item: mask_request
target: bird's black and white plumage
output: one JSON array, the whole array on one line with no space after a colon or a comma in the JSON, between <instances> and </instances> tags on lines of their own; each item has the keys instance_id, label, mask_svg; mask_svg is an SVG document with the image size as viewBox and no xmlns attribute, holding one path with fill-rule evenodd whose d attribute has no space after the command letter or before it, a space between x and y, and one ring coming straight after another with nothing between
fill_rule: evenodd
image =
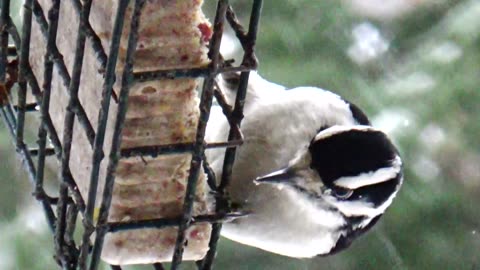
<instances>
[{"instance_id":1,"label":"bird's black and white plumage","mask_svg":"<svg viewBox=\"0 0 480 270\"><path fill-rule=\"evenodd\" d=\"M265 80L253 71L250 76L242 126L244 142L237 151L231 182L228 191L232 201L252 214L223 225L222 235L232 240L282 255L301 258L332 254L349 246L352 240L373 226L393 200L402 182L402 162L396 149L384 133L370 126L369 120L358 107L335 94L315 87L300 87L288 90L281 86ZM213 107L207 129L207 143L227 140L229 126L219 107ZM219 79L219 86L232 104L238 82L238 75L228 74ZM221 175L224 150L206 150L207 158L217 177Z\"/></svg>"}]
</instances>

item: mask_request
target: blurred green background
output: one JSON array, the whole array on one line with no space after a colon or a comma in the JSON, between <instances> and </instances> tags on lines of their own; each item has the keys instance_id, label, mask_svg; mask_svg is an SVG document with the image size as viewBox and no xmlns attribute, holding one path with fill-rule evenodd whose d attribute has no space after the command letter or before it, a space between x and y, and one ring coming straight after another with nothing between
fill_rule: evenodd
<instances>
[{"instance_id":1,"label":"blurred green background","mask_svg":"<svg viewBox=\"0 0 480 270\"><path fill-rule=\"evenodd\" d=\"M274 255L221 239L215 269L457 269L476 270L480 269L480 71L480 1L416 0L355 0L333 1L290 0L266 1L264 5L257 50L260 61L259 72L268 79L290 87L305 85L316 86L331 90L354 102L366 111L376 126L386 131L395 141L403 157L406 171L404 185L396 200L375 228L355 242L348 250L331 257L298 260ZM0 269L57 269L53 257L53 237L47 227L41 209L31 196L31 187L16 155L4 124L0 121ZM231 1L243 22L247 21L251 0ZM205 11L212 19L215 1L206 0ZM235 45L228 39L223 43L226 56ZM13 1L12 14L17 15L21 1ZM194 269L192 263L183 263L184 269ZM125 269L153 269L147 267L125 267Z\"/></svg>"}]
</instances>

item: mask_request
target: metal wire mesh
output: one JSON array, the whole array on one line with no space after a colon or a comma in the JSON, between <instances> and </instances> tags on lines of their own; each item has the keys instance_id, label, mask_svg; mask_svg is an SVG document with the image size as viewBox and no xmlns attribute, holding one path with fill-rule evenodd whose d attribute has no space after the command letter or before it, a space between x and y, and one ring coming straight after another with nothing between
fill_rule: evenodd
<instances>
[{"instance_id":1,"label":"metal wire mesh","mask_svg":"<svg viewBox=\"0 0 480 270\"><path fill-rule=\"evenodd\" d=\"M22 12L23 22L20 34L9 13L10 0L0 0L0 112L34 188L34 195L43 207L48 223L55 237L55 258L62 269L97 269L104 239L105 233L144 228L161 228L175 225L179 228L170 269L178 269L182 259L186 229L193 224L209 222L213 226L208 253L202 261L196 262L198 269L212 269L222 222L235 218L237 214L229 212L224 191L230 180L236 147L242 142L240 127L249 71L256 68L254 49L262 1L253 0L248 32L241 26L227 0L218 0L212 39L209 45L210 65L200 68L133 72L134 57L142 8L147 0L119 0L108 57L103 48L100 39L88 22L92 0L71 0L79 18L78 32L73 69L70 75L56 45L60 0L53 0L46 19L44 11L37 0L25 0ZM187 143L150 146L120 149L122 129L126 115L129 90L132 83L179 77L203 77L204 81L200 104L200 116L195 141ZM178 217L126 222L107 222L111 202L116 168L119 159L136 156L156 156L173 153L191 153L192 157L183 210ZM84 54L87 37L105 74L97 128L93 127L79 101L78 95ZM69 165L74 118L78 120L84 131L93 150L92 167L88 197L83 198L70 171ZM62 142L55 129L49 112L51 85L55 65L69 95ZM209 187L217 193L216 213L210 215L192 216L193 197L201 167L207 175ZM207 144L204 140L206 126L214 96L221 106L230 124L228 141ZM29 63L30 41L32 22L39 25L47 46L44 64L43 83L40 87ZM218 52L226 20L231 26L241 43L244 50L243 62L238 66L228 66ZM103 148L111 99L118 104L111 150L108 156L108 164L104 190L102 198L97 198L100 162L104 157ZM229 106L220 91L216 90L214 80L220 72L241 71L239 88L234 106ZM61 163L60 182L57 196L50 196L44 191L45 163L49 156L55 156ZM124 27L130 27L126 57L121 80L121 89L118 98L112 90L115 79L115 68L117 63L121 33ZM204 154L206 148L227 147L221 183L216 185L215 175L210 168ZM26 113L38 113L41 118L37 139L38 149L24 139ZM75 243L74 236L78 216L82 216L83 234L81 243ZM130 2L134 2L134 9L129 26L124 26L126 10ZM94 222L93 216L96 199L101 199L98 221ZM27 91L31 92L37 102L27 105ZM154 269L165 269L161 263L152 264ZM112 264L111 269L123 269ZM53 148L46 147L49 141Z\"/></svg>"}]
</instances>

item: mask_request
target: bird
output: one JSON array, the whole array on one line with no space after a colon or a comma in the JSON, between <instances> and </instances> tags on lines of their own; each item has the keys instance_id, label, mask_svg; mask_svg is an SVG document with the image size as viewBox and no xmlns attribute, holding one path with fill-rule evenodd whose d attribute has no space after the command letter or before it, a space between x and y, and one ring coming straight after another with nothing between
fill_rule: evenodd
<instances>
[{"instance_id":1,"label":"bird","mask_svg":"<svg viewBox=\"0 0 480 270\"><path fill-rule=\"evenodd\" d=\"M354 240L374 226L394 199L403 181L403 167L399 152L385 133L373 127L365 114L359 107L336 94L316 87L297 87L292 89L267 81L256 72L250 72L241 130L243 135L243 144L238 146L232 171L232 179L226 190L233 206L250 214L223 224L221 235L234 241L280 255L297 258L306 258L331 255L348 248ZM228 137L229 125L219 106L213 106L207 126L205 140L209 142L225 141ZM218 86L229 104L233 104L240 79L238 73L224 73L218 77ZM210 166L217 176L221 176L225 149L206 149L206 156Z\"/></svg>"}]
</instances>

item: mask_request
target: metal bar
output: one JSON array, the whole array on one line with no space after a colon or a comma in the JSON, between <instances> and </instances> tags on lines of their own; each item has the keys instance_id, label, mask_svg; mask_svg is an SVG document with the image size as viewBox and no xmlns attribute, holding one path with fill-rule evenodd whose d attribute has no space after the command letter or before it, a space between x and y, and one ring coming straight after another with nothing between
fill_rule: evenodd
<instances>
[{"instance_id":1,"label":"metal bar","mask_svg":"<svg viewBox=\"0 0 480 270\"><path fill-rule=\"evenodd\" d=\"M52 197L45 193L41 194L35 193L33 193L33 195L37 200L42 201L40 200L45 200L47 202L52 205L56 205L58 202L58 197ZM73 203L73 200L71 200L67 203Z\"/></svg>"},{"instance_id":2,"label":"metal bar","mask_svg":"<svg viewBox=\"0 0 480 270\"><path fill-rule=\"evenodd\" d=\"M93 223L93 214L95 207L95 203L97 195L98 181L101 161L104 156L103 149L103 145L105 137L106 122L108 117L108 111L110 104L110 100L114 79L116 62L118 57L118 51L121 33L123 28L123 22L128 1L120 1L118 7L114 28L115 34L112 38L110 55L107 64L107 72L104 85L104 89L102 92L102 97L101 108L99 114L99 122L97 128L98 133L93 142L92 170L90 176L90 184L88 192L87 203L84 218L84 224L85 230L82 239L82 244L80 249L79 266L80 269L86 269L87 265L87 259L89 250L90 236L95 231ZM79 37L81 33L82 49L81 53L82 59L85 42L86 32L82 30L85 29L90 11L92 1L90 0L83 4L82 11L80 12ZM81 67L81 63L79 68L74 70L73 74L76 75L74 82L78 92L78 85L80 77ZM70 91L75 90L71 85ZM98 267L95 264L94 268ZM78 52L77 50L76 57Z\"/></svg>"},{"instance_id":3,"label":"metal bar","mask_svg":"<svg viewBox=\"0 0 480 270\"><path fill-rule=\"evenodd\" d=\"M84 223L86 228L83 235L83 243L81 249L82 254L80 257L80 262L82 267L86 268L86 260L88 249L88 243L90 236L94 231L93 216L96 201L98 186L100 166L104 157L103 148L108 117L113 84L115 83L115 70L117 62L125 14L129 1L127 0L123 0L119 2L113 28L112 37L108 59L106 67L105 79L102 92L102 98L98 117L97 134L94 141L92 161L92 167L90 175L90 179Z\"/></svg>"},{"instance_id":4,"label":"metal bar","mask_svg":"<svg viewBox=\"0 0 480 270\"><path fill-rule=\"evenodd\" d=\"M7 55L10 56L17 56L17 50L15 46L13 45L8 45L7 50Z\"/></svg>"},{"instance_id":5,"label":"metal bar","mask_svg":"<svg viewBox=\"0 0 480 270\"><path fill-rule=\"evenodd\" d=\"M175 143L177 144L143 146L121 149L121 157L126 158L140 156L147 156L156 157L160 155L176 154L183 153L189 153L194 151L194 143ZM209 143L205 144L205 149L233 147L240 145L244 142L240 140L233 140L226 142L219 142Z\"/></svg>"},{"instance_id":6,"label":"metal bar","mask_svg":"<svg viewBox=\"0 0 480 270\"><path fill-rule=\"evenodd\" d=\"M238 20L231 6L229 6L228 10L227 8L226 18L230 25L234 31L241 44L243 49L244 49L245 51L246 47L247 34L245 30Z\"/></svg>"},{"instance_id":7,"label":"metal bar","mask_svg":"<svg viewBox=\"0 0 480 270\"><path fill-rule=\"evenodd\" d=\"M26 66L27 72L26 76L30 86L33 94L36 99L37 103L41 104L42 100L41 90L30 66ZM47 118L46 123L51 139L57 153L61 153L61 144L50 117ZM17 47L21 46L21 40L16 28L11 19L9 19L8 27L8 31L11 36L14 43Z\"/></svg>"},{"instance_id":8,"label":"metal bar","mask_svg":"<svg viewBox=\"0 0 480 270\"><path fill-rule=\"evenodd\" d=\"M18 108L17 113L17 127L16 131L17 139L16 141L17 149L20 148L23 143L24 132L25 114L26 97L27 89L27 83L25 78L26 68L27 64L28 66L30 51L30 43L32 20L32 0L25 0L23 7L23 16L22 31L20 52L19 59L18 82L19 87L18 94L18 99L17 104Z\"/></svg>"},{"instance_id":9,"label":"metal bar","mask_svg":"<svg viewBox=\"0 0 480 270\"><path fill-rule=\"evenodd\" d=\"M239 72L252 70L250 66L241 65L237 67L225 66L227 67L219 67L214 71L208 67L200 68L183 69L161 70L141 72L134 72L133 77L135 82L145 82L158 80L163 79L193 78L204 77L210 77L215 76L220 73L229 72Z\"/></svg>"},{"instance_id":10,"label":"metal bar","mask_svg":"<svg viewBox=\"0 0 480 270\"><path fill-rule=\"evenodd\" d=\"M64 238L66 246L67 246L71 265L76 266L78 261L78 257L79 251L76 247L75 241L74 240L74 236L78 214L78 208L69 197L68 206L66 216L67 222L66 220L65 236Z\"/></svg>"},{"instance_id":11,"label":"metal bar","mask_svg":"<svg viewBox=\"0 0 480 270\"><path fill-rule=\"evenodd\" d=\"M7 86L7 77L8 55L8 44L9 36L7 28L9 19L10 0L4 0L0 2L0 99L5 99L3 102L0 100L0 107L4 105L8 106L9 94L9 90ZM12 119L5 111L3 114L6 122L8 117L9 119L10 125L13 124L14 118ZM15 132L12 132L13 138L15 138Z\"/></svg>"},{"instance_id":12,"label":"metal bar","mask_svg":"<svg viewBox=\"0 0 480 270\"><path fill-rule=\"evenodd\" d=\"M27 148L25 144L21 144L23 145L17 150L22 159L22 164L27 172L30 180L33 185L35 185L35 178L36 172L35 167L32 160ZM40 202L44 210L48 225L53 232L55 226L56 218L53 212L52 208L50 204L46 199L42 199ZM10 122L9 118L6 114L13 114L13 110L9 112L10 106L0 107L0 111L4 119L4 121L7 125L7 127L10 132L13 142L15 139L15 130L16 128L14 124Z\"/></svg>"},{"instance_id":13,"label":"metal bar","mask_svg":"<svg viewBox=\"0 0 480 270\"><path fill-rule=\"evenodd\" d=\"M7 59L8 53L8 37L9 39L8 32L6 30L9 17L10 1L8 0L2 0L0 3L0 40L0 82L5 84L6 76Z\"/></svg>"},{"instance_id":14,"label":"metal bar","mask_svg":"<svg viewBox=\"0 0 480 270\"><path fill-rule=\"evenodd\" d=\"M90 39L92 48L99 63L101 67L99 71L101 73L103 73L106 69L107 62L109 58L107 56L104 49L103 48L102 43L100 38L93 29L88 20L85 24L85 32L88 38ZM72 5L73 3L74 8L77 12L79 14L82 7L81 1L77 0L72 0ZM115 92L112 92L112 97L114 101L118 103L118 97L117 97Z\"/></svg>"},{"instance_id":15,"label":"metal bar","mask_svg":"<svg viewBox=\"0 0 480 270\"><path fill-rule=\"evenodd\" d=\"M206 77L210 75L210 71L209 68L193 68L191 69L184 69L162 70L152 71L138 72L134 72L133 76L134 82L144 82L157 80L164 79L172 79L186 77L194 78L201 77Z\"/></svg>"},{"instance_id":16,"label":"metal bar","mask_svg":"<svg viewBox=\"0 0 480 270\"><path fill-rule=\"evenodd\" d=\"M14 129L13 130L12 137L16 139L16 126L17 124L15 115L13 111L13 109L12 111L9 103L8 105L4 106L6 114L6 116Z\"/></svg>"},{"instance_id":17,"label":"metal bar","mask_svg":"<svg viewBox=\"0 0 480 270\"><path fill-rule=\"evenodd\" d=\"M165 270L165 269L161 263L155 263L154 265L153 263L154 270Z\"/></svg>"},{"instance_id":18,"label":"metal bar","mask_svg":"<svg viewBox=\"0 0 480 270\"><path fill-rule=\"evenodd\" d=\"M79 122L86 132L87 138L90 144L93 145L94 138L95 136L95 132L90 122L84 109L80 104L78 98L74 98L72 106L77 117ZM69 89L71 84L71 78L69 74L64 61L63 56L55 45L52 49L53 54L52 58L58 70L58 73L62 79L65 87L65 91L69 94ZM48 24L44 16L43 11L40 5L37 0L34 0L33 5L33 12L36 18L37 22L40 26L41 31L44 37L48 40Z\"/></svg>"},{"instance_id":19,"label":"metal bar","mask_svg":"<svg viewBox=\"0 0 480 270\"><path fill-rule=\"evenodd\" d=\"M210 166L205 154L205 152L202 158L203 160L202 166L203 165L204 172L207 176L207 185L208 183L210 190L211 188L211 193L216 194L217 187L216 178L215 172L213 170Z\"/></svg>"},{"instance_id":20,"label":"metal bar","mask_svg":"<svg viewBox=\"0 0 480 270\"><path fill-rule=\"evenodd\" d=\"M92 0L86 0L79 18L78 30L72 76L68 90L70 97L67 107L64 125L62 160L61 169L62 181L64 181L69 170L68 170L70 158L70 154L72 143L73 130L75 114L79 107L78 94L84 55L86 38L83 30L84 26L84 22L88 20L91 8Z\"/></svg>"},{"instance_id":21,"label":"metal bar","mask_svg":"<svg viewBox=\"0 0 480 270\"><path fill-rule=\"evenodd\" d=\"M233 110L232 105L231 105L227 102L226 98L221 91L218 85L217 86L214 92L214 95L218 103L222 109L222 111L227 118L231 116Z\"/></svg>"},{"instance_id":22,"label":"metal bar","mask_svg":"<svg viewBox=\"0 0 480 270\"><path fill-rule=\"evenodd\" d=\"M184 153L190 153L193 149L193 143L178 143L176 144L161 145L147 146L142 146L129 148L121 149L120 154L122 158L126 158L140 156L147 156L156 157L159 155L175 154Z\"/></svg>"},{"instance_id":23,"label":"metal bar","mask_svg":"<svg viewBox=\"0 0 480 270\"><path fill-rule=\"evenodd\" d=\"M179 226L177 238L171 266L171 270L178 269L183 256L185 237L185 232L190 224L191 220L193 203L198 176L205 148L204 140L206 125L209 117L213 96L213 90L215 78L210 76L205 79L200 104L200 114L195 143L192 155L188 180L184 202L182 221ZM213 35L210 44L209 57L211 60L210 66L213 75L217 71L219 59L219 50L224 26L226 10L228 6L228 0L219 0L213 28Z\"/></svg>"},{"instance_id":24,"label":"metal bar","mask_svg":"<svg viewBox=\"0 0 480 270\"><path fill-rule=\"evenodd\" d=\"M64 120L63 139L63 145L61 161L61 181L66 182L70 171L69 167L72 143L74 122L76 112L80 106L79 105L78 95L85 48L86 37L83 30L84 26L84 22L88 20L91 8L92 0L86 0L79 18L78 30L72 74L72 76L68 90L69 94L69 99Z\"/></svg>"},{"instance_id":25,"label":"metal bar","mask_svg":"<svg viewBox=\"0 0 480 270\"><path fill-rule=\"evenodd\" d=\"M240 76L240 81L235 103L235 105L229 120L231 126L228 137L228 140L234 140L239 139L237 134L234 130L235 126L240 126L241 121L243 118L243 110L246 93L247 86L248 84L249 72L242 72ZM235 158L236 148L230 148L226 150L224 162L222 172L221 181L219 187L219 192L223 193L223 191L228 185L231 180L232 169Z\"/></svg>"},{"instance_id":26,"label":"metal bar","mask_svg":"<svg viewBox=\"0 0 480 270\"><path fill-rule=\"evenodd\" d=\"M48 30L48 36L46 53L44 57L45 61L43 92L41 107L41 122L38 133L38 142L39 146L38 157L35 192L37 198L45 194L43 187L45 160L46 138L47 134L45 124L48 113L50 101L51 83L53 70L52 53L52 47L55 43L57 34L58 24L58 17L60 4L60 0L53 0L51 9L49 11L48 16L50 23ZM64 235L66 227L66 214L68 199L68 187L64 182L60 184L59 197L57 203L57 216L55 230L55 248L57 261L61 264L63 269L71 269L69 261L69 257L64 246ZM21 64L21 74L25 74L28 63L28 55ZM28 5L24 8L29 11L29 20L31 24L32 15L31 10L32 4L32 0L28 0ZM25 103L21 103L19 97L19 107L25 111ZM21 55L24 55L24 41L22 41ZM25 94L26 94L26 83L24 79ZM28 42L27 47L29 48L30 44Z\"/></svg>"},{"instance_id":27,"label":"metal bar","mask_svg":"<svg viewBox=\"0 0 480 270\"><path fill-rule=\"evenodd\" d=\"M239 22L236 16L231 7L228 8L226 15L227 20L233 29L235 33L241 44L245 54L243 60L242 65L246 65L256 69L258 63L254 54L254 50L256 41L256 34L258 31L258 25L260 17L262 3L260 3L258 7L257 4L254 0L252 12L250 18L249 29L247 34L244 28ZM255 36L252 38L252 34Z\"/></svg>"},{"instance_id":28,"label":"metal bar","mask_svg":"<svg viewBox=\"0 0 480 270\"><path fill-rule=\"evenodd\" d=\"M102 149L104 144L107 123L109 111L110 102L113 90L112 88L115 81L115 69L117 62L121 37L126 9L128 5L128 0L122 0L119 4L112 34L112 38L110 46L110 51L106 68L105 79L102 94L101 106L98 117L97 135L94 143L92 163L92 169L90 177L90 182L87 207L87 217L91 218L93 214L98 184L100 164L104 157Z\"/></svg>"},{"instance_id":29,"label":"metal bar","mask_svg":"<svg viewBox=\"0 0 480 270\"><path fill-rule=\"evenodd\" d=\"M54 148L45 148L44 153L45 156L52 156L56 154ZM40 154L40 149L36 148L30 148L29 151L31 156L39 156Z\"/></svg>"},{"instance_id":30,"label":"metal bar","mask_svg":"<svg viewBox=\"0 0 480 270\"><path fill-rule=\"evenodd\" d=\"M13 138L15 138L15 125L7 114L6 109L6 107L0 107L4 121L9 132L10 132L10 136Z\"/></svg>"},{"instance_id":31,"label":"metal bar","mask_svg":"<svg viewBox=\"0 0 480 270\"><path fill-rule=\"evenodd\" d=\"M52 121L49 115L46 119L46 123L47 129L49 136L57 154L57 159L60 159L60 155L62 152L62 146ZM37 103L42 103L42 96L40 88L36 79L30 66L28 64L27 69L27 74L26 72L27 79ZM66 179L71 191L80 210L83 214L85 208L85 204L82 198L71 173L68 171L67 177ZM16 47L21 45L20 37L15 26L9 17L8 25L7 29L12 38Z\"/></svg>"},{"instance_id":32,"label":"metal bar","mask_svg":"<svg viewBox=\"0 0 480 270\"><path fill-rule=\"evenodd\" d=\"M124 222L112 222L106 224L108 232L115 232L127 230L154 228L160 229L165 227L178 226L182 221L182 216L174 218L162 218L147 220L143 220ZM215 213L217 214L202 215L191 217L191 224L211 223L216 222L222 222L231 221L245 216L247 214L241 213Z\"/></svg>"},{"instance_id":33,"label":"metal bar","mask_svg":"<svg viewBox=\"0 0 480 270\"><path fill-rule=\"evenodd\" d=\"M240 127L241 121L243 118L243 108L246 95L246 91L248 84L249 72L241 72L239 87L238 89L234 108L229 119L229 122L231 126L229 134L228 140L237 139L234 129L234 127ZM228 206L223 198L225 188L226 188L231 180L231 175L236 151L235 147L226 150L221 181L219 186L216 192L218 193L216 207L217 212L228 210ZM263 1L261 0L254 0L251 13L248 33L247 35L248 45L253 47L245 53L243 63L247 63L246 58L254 57L254 48ZM211 237L207 254L201 264L201 269L206 270L212 269L217 247L217 245L222 227L222 223L213 223L212 228Z\"/></svg>"},{"instance_id":34,"label":"metal bar","mask_svg":"<svg viewBox=\"0 0 480 270\"><path fill-rule=\"evenodd\" d=\"M91 258L90 266L90 270L95 270L97 269L105 235L107 231L104 226L107 222L113 191L115 175L115 171L120 157L120 148L122 131L127 111L129 89L132 82L132 73L134 61L134 54L138 38L138 30L140 22L140 15L146 0L136 0L131 20L125 64L123 70L122 80L120 93L118 107L112 141L111 151L109 155L109 162L107 168L106 177L102 201L97 224L96 236Z\"/></svg>"},{"instance_id":35,"label":"metal bar","mask_svg":"<svg viewBox=\"0 0 480 270\"><path fill-rule=\"evenodd\" d=\"M242 72L240 76L240 81L234 108L231 115L232 119L228 119L231 124L231 127L228 140L237 139L236 136L238 136L235 131L236 127L240 127L241 121L243 118L243 108L244 106L248 83L249 72ZM254 0L249 25L249 30L247 36L248 44L251 48L244 50L252 52L249 54L245 54L243 62L251 62L250 58L255 56L253 55L255 43L263 0ZM236 148L231 148L226 151L221 183L219 187L222 191L228 184L231 179L231 171L235 156Z\"/></svg>"},{"instance_id":36,"label":"metal bar","mask_svg":"<svg viewBox=\"0 0 480 270\"><path fill-rule=\"evenodd\" d=\"M92 27L88 21L86 21L84 26L85 26L84 30L86 35L90 39L93 50L102 68L105 69L107 64L108 59L107 55L104 50L102 45L101 40L95 32ZM72 3L74 8L79 15L83 6L80 1L81 0L72 0Z\"/></svg>"},{"instance_id":37,"label":"metal bar","mask_svg":"<svg viewBox=\"0 0 480 270\"><path fill-rule=\"evenodd\" d=\"M25 105L25 112L37 112L38 110L38 108L40 108L38 104L36 103L29 103ZM18 111L19 109L20 108L16 105L13 106L13 107L15 111ZM28 68L24 69L27 70L28 70Z\"/></svg>"},{"instance_id":38,"label":"metal bar","mask_svg":"<svg viewBox=\"0 0 480 270\"><path fill-rule=\"evenodd\" d=\"M239 140L232 140L225 142L218 142L208 143L205 145L205 149L222 148L232 148L243 144L243 140L241 139L237 139Z\"/></svg>"},{"instance_id":39,"label":"metal bar","mask_svg":"<svg viewBox=\"0 0 480 270\"><path fill-rule=\"evenodd\" d=\"M65 87L68 89L68 85L70 84L70 79L71 79L63 59L63 55L59 51L55 43L53 49L52 47L53 54L52 58L57 66L58 70L58 74L63 78ZM48 23L44 15L42 8L37 0L33 0L33 8L32 10L35 16L36 21L40 27L41 31L48 43Z\"/></svg>"},{"instance_id":40,"label":"metal bar","mask_svg":"<svg viewBox=\"0 0 480 270\"><path fill-rule=\"evenodd\" d=\"M236 145L241 145L243 142L243 135L240 129L240 126L234 121L232 121L233 117L233 110L231 105L227 102L226 98L223 94L217 84L215 91L214 90L214 95L218 103L222 109L222 111L227 118L228 121L230 125L230 128L233 129L233 134L234 132L236 140L228 141L231 142L237 141L240 142Z\"/></svg>"},{"instance_id":41,"label":"metal bar","mask_svg":"<svg viewBox=\"0 0 480 270\"><path fill-rule=\"evenodd\" d=\"M63 269L71 269L69 266L69 262L68 253L66 253L65 239L66 221L67 204L68 194L68 187L65 183L61 181L59 191L59 199L57 205L57 221L55 230L54 234L56 258L58 262L59 262Z\"/></svg>"},{"instance_id":42,"label":"metal bar","mask_svg":"<svg viewBox=\"0 0 480 270\"><path fill-rule=\"evenodd\" d=\"M41 121L38 132L38 150L37 169L35 193L38 194L44 194L43 183L44 178L45 158L46 154L47 132L46 123L49 110L52 77L53 73L52 48L55 43L57 35L59 10L60 6L60 0L54 0L48 15L50 22L48 32L48 38L46 52L44 57L45 61L44 66L44 79L42 95L42 102L40 107ZM27 59L27 63L21 66L22 70L22 73L26 73L26 67L28 64L28 57ZM31 7L32 1L29 0ZM30 20L31 18L31 11L30 13ZM30 152L32 154L31 149Z\"/></svg>"}]
</instances>

